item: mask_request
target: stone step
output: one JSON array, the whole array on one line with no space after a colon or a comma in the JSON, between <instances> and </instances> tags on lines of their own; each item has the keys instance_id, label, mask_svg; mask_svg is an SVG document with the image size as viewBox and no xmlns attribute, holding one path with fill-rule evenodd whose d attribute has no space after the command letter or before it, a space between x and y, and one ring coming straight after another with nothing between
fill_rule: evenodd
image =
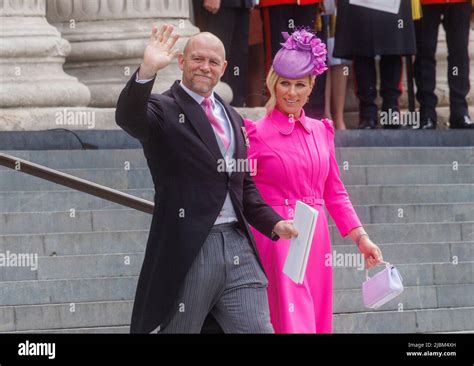
<instances>
[{"instance_id":1,"label":"stone step","mask_svg":"<svg viewBox=\"0 0 474 366\"><path fill-rule=\"evenodd\" d=\"M29 303L36 303L38 297L30 293L30 289L45 290L48 286L52 286L50 281L67 281L77 281L74 286L84 286L83 293L101 286L88 284L99 279L106 281L123 277L138 276L143 260L143 253L133 253L129 254L90 255L78 256L40 257L33 264L25 263L22 267L6 266L0 268L0 287L4 293L0 301L15 301L14 304ZM406 286L425 285L466 284L474 283L474 262L462 262L462 257L453 262L399 264L386 257L385 259L396 265ZM335 289L358 289L365 280L364 262L356 256L337 256L327 259L328 265L333 265ZM372 269L369 274L371 276L383 268L378 269ZM20 291L22 287L25 299L21 300ZM66 295L72 290L68 287ZM45 299L50 295L44 293ZM6 294L10 291L10 297Z\"/></svg>"},{"instance_id":2,"label":"stone step","mask_svg":"<svg viewBox=\"0 0 474 366\"><path fill-rule=\"evenodd\" d=\"M5 253L7 250L14 253L37 253L39 257L49 256L127 253L144 252L148 236L148 229L144 230L110 231L81 232L75 233L20 234L0 235L0 253ZM469 261L473 260L474 241L470 242L466 241L462 242L448 240L443 242L420 242L416 243L406 242L395 243L387 242L383 244L378 243L384 247L384 253L387 252L387 258L395 263L411 263L411 259L426 262L426 258L430 258L434 261L446 261L456 255L460 261ZM354 244L350 242L346 245L339 245L333 249L341 253L352 252L355 248ZM449 253L444 249L450 247ZM417 255L417 251L422 254Z\"/></svg>"},{"instance_id":3,"label":"stone step","mask_svg":"<svg viewBox=\"0 0 474 366\"><path fill-rule=\"evenodd\" d=\"M6 235L0 235L0 253L4 253L8 250L17 253L36 253L40 256L96 254L130 253L139 252L144 252L148 236L148 230L129 230L125 231L114 231L67 233L20 234Z\"/></svg>"},{"instance_id":4,"label":"stone step","mask_svg":"<svg viewBox=\"0 0 474 366\"><path fill-rule=\"evenodd\" d=\"M85 210L56 212L52 211L48 212L30 212L0 213L0 232L4 234L50 233L61 232L80 232L103 231L119 231L125 228L128 230L150 230L152 215L150 214L131 209L117 209L115 210Z\"/></svg>"},{"instance_id":5,"label":"stone step","mask_svg":"<svg viewBox=\"0 0 474 366\"><path fill-rule=\"evenodd\" d=\"M0 213L0 232L4 234L71 232L104 231L119 231L124 229L124 222L128 230L150 230L152 215L131 209L115 209L113 210L82 210L55 212L26 212ZM405 223L409 224L438 222L443 223L460 223L474 220L474 203L458 204L409 205L388 205L354 206L363 225L374 224L398 224ZM332 218L328 215L330 225L334 225Z\"/></svg>"},{"instance_id":6,"label":"stone step","mask_svg":"<svg viewBox=\"0 0 474 366\"><path fill-rule=\"evenodd\" d=\"M390 147L336 147L336 156L340 165L347 161L351 165L393 165L408 164L416 165L423 164L452 164L456 162L460 164L474 164L474 148L469 146L449 147ZM3 151L7 154L11 155L56 169L70 169L109 168L123 169L128 168L132 169L147 168L146 160L141 149L105 149L101 150L43 150L37 151L25 150ZM0 167L0 171L8 168Z\"/></svg>"},{"instance_id":7,"label":"stone step","mask_svg":"<svg viewBox=\"0 0 474 366\"><path fill-rule=\"evenodd\" d=\"M394 299L393 299L376 310L381 311L393 310L400 311L420 309L474 307L474 284L465 284L463 285L416 286L405 287L404 292ZM333 309L333 314L366 312L368 309L363 305L362 289L355 289L353 290L338 290L334 292Z\"/></svg>"},{"instance_id":8,"label":"stone step","mask_svg":"<svg viewBox=\"0 0 474 366\"><path fill-rule=\"evenodd\" d=\"M360 219L363 224L372 223L406 223L451 222L474 221L474 203L455 203L427 204L396 204L374 205L355 205L354 207ZM333 222L332 217L328 216L331 225Z\"/></svg>"},{"instance_id":9,"label":"stone step","mask_svg":"<svg viewBox=\"0 0 474 366\"><path fill-rule=\"evenodd\" d=\"M146 160L142 149L103 149L99 150L19 150L3 151L4 153L15 157L33 162L37 164L44 165L53 169L71 169L110 168L123 169L128 168L132 169L143 168L147 168ZM0 166L0 170L6 168Z\"/></svg>"},{"instance_id":10,"label":"stone step","mask_svg":"<svg viewBox=\"0 0 474 366\"><path fill-rule=\"evenodd\" d=\"M51 329L42 330L44 329L21 331L0 332L0 333L17 334L130 334L130 326L105 326L103 327L97 327L75 328Z\"/></svg>"},{"instance_id":11,"label":"stone step","mask_svg":"<svg viewBox=\"0 0 474 366\"><path fill-rule=\"evenodd\" d=\"M348 185L347 189L353 205L394 204L455 203L474 202L474 184L413 184L411 185L373 185L369 186L361 185ZM0 212L70 211L70 209L81 210L114 209L124 207L88 194L68 189L62 189L53 191L42 192L24 191L0 192ZM121 191L129 194L149 200L153 200L154 194L154 189L129 189Z\"/></svg>"},{"instance_id":12,"label":"stone step","mask_svg":"<svg viewBox=\"0 0 474 366\"><path fill-rule=\"evenodd\" d=\"M405 243L441 242L460 241L474 241L474 222L460 222L458 223L415 223L393 224L366 224L364 227L374 242L382 244L385 243ZM353 243L349 236L342 238L336 227L330 226L331 241L335 245L343 244L352 245Z\"/></svg>"},{"instance_id":13,"label":"stone step","mask_svg":"<svg viewBox=\"0 0 474 366\"><path fill-rule=\"evenodd\" d=\"M391 129L380 129L368 130L350 129L343 131L336 131L335 138L335 147L405 147L409 148L418 147L432 147L436 146L441 148L450 147L472 147L474 144L474 130L450 129L446 129L444 125L436 130L419 130L417 131L406 129L395 130ZM358 118L355 113L351 115ZM474 107L472 113L474 116Z\"/></svg>"},{"instance_id":14,"label":"stone step","mask_svg":"<svg viewBox=\"0 0 474 366\"><path fill-rule=\"evenodd\" d=\"M346 185L366 185L435 184L465 184L474 182L474 165L446 165L373 165L369 166L351 165L347 167L341 166L341 178ZM152 189L154 185L148 168L140 168L128 170L121 168L90 168L88 169L63 169L62 172L119 190L132 189ZM8 170L1 170L0 175L0 191L52 191L66 188L37 177L30 176L18 171Z\"/></svg>"},{"instance_id":15,"label":"stone step","mask_svg":"<svg viewBox=\"0 0 474 366\"><path fill-rule=\"evenodd\" d=\"M130 323L133 301L129 300L125 301L108 301L90 302L71 304L70 303L62 304L29 305L0 307L0 332L62 329L100 327L127 327Z\"/></svg>"},{"instance_id":16,"label":"stone step","mask_svg":"<svg viewBox=\"0 0 474 366\"><path fill-rule=\"evenodd\" d=\"M69 131L0 131L0 145L4 151L23 150L79 150L83 148L79 142L78 138L88 145L86 149L141 149L140 143L122 130L106 130L88 129L88 130L75 130L76 137ZM448 130L444 129L415 131L411 130L356 130L336 131L335 141L336 147L364 147L368 146L391 147L455 147L474 146L474 130ZM470 114L474 116L474 106ZM261 109L264 114L264 108Z\"/></svg>"},{"instance_id":17,"label":"stone step","mask_svg":"<svg viewBox=\"0 0 474 366\"><path fill-rule=\"evenodd\" d=\"M465 262L470 261L474 261L474 242L443 242L441 243L417 243L383 244L379 244L385 260L397 264L413 264L440 263L457 261ZM353 253L359 253L354 244L349 245L340 245L333 247L332 254L334 258L342 258L341 255L347 256Z\"/></svg>"},{"instance_id":18,"label":"stone step","mask_svg":"<svg viewBox=\"0 0 474 366\"><path fill-rule=\"evenodd\" d=\"M439 332L470 331L474 330L474 307L466 307L464 308L430 309L400 311L374 311L362 313L350 314L335 314L333 320L334 328L333 333L426 333Z\"/></svg>"},{"instance_id":19,"label":"stone step","mask_svg":"<svg viewBox=\"0 0 474 366\"><path fill-rule=\"evenodd\" d=\"M114 209L125 207L106 200L81 192L68 189L58 186L61 190L42 192L30 192L26 191L14 192L0 192L0 212L22 212L26 211L33 212L56 211L68 211L72 209L79 210ZM149 200L153 200L154 194L154 189L145 189L132 190L121 190L124 192L142 198Z\"/></svg>"},{"instance_id":20,"label":"stone step","mask_svg":"<svg viewBox=\"0 0 474 366\"><path fill-rule=\"evenodd\" d=\"M15 280L19 281L34 280L69 279L94 278L121 277L124 276L138 276L143 261L144 253L102 254L65 256L39 257L33 261L27 262L21 267L0 267L0 278L2 281Z\"/></svg>"},{"instance_id":21,"label":"stone step","mask_svg":"<svg viewBox=\"0 0 474 366\"><path fill-rule=\"evenodd\" d=\"M452 331L436 332L437 331L430 333L439 334L474 334L474 330L467 330L463 331Z\"/></svg>"},{"instance_id":22,"label":"stone step","mask_svg":"<svg viewBox=\"0 0 474 366\"><path fill-rule=\"evenodd\" d=\"M474 183L474 165L448 165L381 165L363 166L349 165L340 169L342 181L347 185L377 185L422 184L451 184Z\"/></svg>"},{"instance_id":23,"label":"stone step","mask_svg":"<svg viewBox=\"0 0 474 366\"><path fill-rule=\"evenodd\" d=\"M72 309L77 304L96 301L133 301L136 287L136 278L130 277L122 278L86 279L72 280L38 281L34 284L21 282L17 283L19 291L18 295L24 298L26 291L31 292L26 302L22 302L20 306L59 303L67 304ZM429 308L453 308L474 306L474 284L463 284L461 285L411 286L406 286L403 293L398 297L381 307L378 311L395 310L399 311ZM368 310L363 304L361 288L355 289L338 290L334 291L334 314L364 312ZM7 286L2 286L6 297L2 299L0 307L17 306L14 290L7 281ZM90 289L84 290L85 286Z\"/></svg>"},{"instance_id":24,"label":"stone step","mask_svg":"<svg viewBox=\"0 0 474 366\"><path fill-rule=\"evenodd\" d=\"M0 332L45 331L50 332L57 331L62 332L68 329L74 329L79 330L103 328L124 330L129 326L133 301L106 301L101 302L76 303L73 313L71 304L57 304L14 306L0 307ZM471 332L474 328L474 307L462 307L458 308L433 308L398 311L384 311L378 310L359 313L348 313L334 314L334 333L420 333L443 332Z\"/></svg>"},{"instance_id":25,"label":"stone step","mask_svg":"<svg viewBox=\"0 0 474 366\"><path fill-rule=\"evenodd\" d=\"M101 231L121 231L125 228L123 222L126 222L126 230L149 230L151 215L139 212L131 213L127 210L116 210L111 218L109 211L74 211L74 218L71 212L23 212L0 214L0 231L3 235L28 234L64 233L69 232L73 233ZM415 223L387 223L365 224L364 225L373 239L380 243L387 243L445 241L472 241L474 237L474 222L470 221L463 222ZM329 226L333 244L352 244L350 237L342 238L333 224ZM128 221L114 221L125 217Z\"/></svg>"},{"instance_id":26,"label":"stone step","mask_svg":"<svg viewBox=\"0 0 474 366\"><path fill-rule=\"evenodd\" d=\"M146 160L142 149L112 149L90 150L77 150L71 149L69 150L7 150L2 152L6 154L54 169L90 169L100 167L106 169L110 168L123 169L128 169L147 168ZM0 170L6 168L2 167Z\"/></svg>"},{"instance_id":27,"label":"stone step","mask_svg":"<svg viewBox=\"0 0 474 366\"><path fill-rule=\"evenodd\" d=\"M72 315L76 315L74 310L85 302L90 302L99 299L109 302L114 301L133 301L137 277L124 277L120 278L86 279L69 280L29 281L18 282L13 285L10 281L1 284L3 294L1 301L0 314L7 308L16 305L21 298L21 306L15 306L20 309L27 305L33 305L54 303L60 303L69 308ZM474 283L465 285L406 286L404 293L378 310L378 311L395 310L402 311L415 309L438 308L455 308L472 306L474 302ZM363 312L367 309L363 306L361 290L359 288L352 290L336 290L334 294L334 313L346 313ZM85 324L76 324L80 326L85 326Z\"/></svg>"},{"instance_id":28,"label":"stone step","mask_svg":"<svg viewBox=\"0 0 474 366\"><path fill-rule=\"evenodd\" d=\"M402 278L404 286L424 286L435 285L464 284L474 284L474 262L442 263L425 263L399 264L392 261L398 270ZM334 286L335 290L360 289L362 284L365 280L365 271L361 270L359 266L348 262L346 267L336 266L333 267ZM380 266L376 269L372 269L368 272L370 277L384 268ZM390 258L383 259L390 261Z\"/></svg>"},{"instance_id":29,"label":"stone step","mask_svg":"<svg viewBox=\"0 0 474 366\"><path fill-rule=\"evenodd\" d=\"M26 305L64 303L70 304L75 303L95 301L133 300L135 294L138 276L129 276L94 278L86 278L90 275L83 269L83 275L79 278L75 278L47 280L13 281L4 281L0 283L2 294L0 301L0 306L19 305ZM74 271L78 272L77 267Z\"/></svg>"},{"instance_id":30,"label":"stone step","mask_svg":"<svg viewBox=\"0 0 474 366\"><path fill-rule=\"evenodd\" d=\"M440 147L436 148L430 147L342 147L336 148L336 157L338 162L341 166L348 163L349 167L353 165L363 165L367 166L374 165L392 165L409 164L413 165L436 164L447 164L452 165L454 161L460 164L474 164L474 147Z\"/></svg>"},{"instance_id":31,"label":"stone step","mask_svg":"<svg viewBox=\"0 0 474 366\"><path fill-rule=\"evenodd\" d=\"M0 131L0 145L4 151L26 150L29 151L48 151L63 150L80 151L84 149L94 150L99 149L103 149L107 150L112 149L141 149L140 142L132 137L122 130L105 130L89 129L87 130L77 130L73 131L67 130L56 130L34 131L29 130L21 131Z\"/></svg>"},{"instance_id":32,"label":"stone step","mask_svg":"<svg viewBox=\"0 0 474 366\"><path fill-rule=\"evenodd\" d=\"M14 245L2 246L3 257L16 258L20 256L29 257L20 265L11 264L0 267L0 281L14 281L60 279L138 275L142 264L145 243L137 244L134 252L125 252L119 253L117 249L104 254L78 253L77 246L73 255L63 253L58 256L55 250L52 255L46 256L42 252L26 251L21 251ZM392 244L379 244L385 260L398 265L467 262L474 261L474 242L450 243ZM336 268L341 266L358 268L360 272L364 265L363 257L357 250L354 245L341 245L333 248L327 261ZM89 269L84 274L84 268ZM90 251L87 246L85 251Z\"/></svg>"},{"instance_id":33,"label":"stone step","mask_svg":"<svg viewBox=\"0 0 474 366\"><path fill-rule=\"evenodd\" d=\"M0 214L0 231L3 235L20 234L38 234L68 232L113 231L124 228L122 223L127 222L127 230L133 230L138 229L149 230L151 215L139 212L131 213L127 210L115 210L113 216L106 210L97 211L37 212L21 212ZM473 221L459 222L421 223L381 223L364 225L374 239L381 243L401 242L405 241L412 242L437 241L465 241L472 240L474 236ZM334 244L351 244L349 237L341 238L339 233L332 224L330 230ZM121 217L129 221L120 221ZM430 231L420 231L425 229ZM393 235L394 239L390 239Z\"/></svg>"},{"instance_id":34,"label":"stone step","mask_svg":"<svg viewBox=\"0 0 474 366\"><path fill-rule=\"evenodd\" d=\"M7 332L10 334L27 334L31 333L36 334L96 334L130 334L130 326L118 326L116 327L100 327L78 328L60 329L38 330L27 331L11 332ZM433 332L429 333L442 334L474 334L474 330L467 330L463 331L455 331Z\"/></svg>"},{"instance_id":35,"label":"stone step","mask_svg":"<svg viewBox=\"0 0 474 366\"><path fill-rule=\"evenodd\" d=\"M128 170L113 168L91 168L87 169L62 169L61 171L70 175L112 188L120 190L131 189L153 189L154 185L150 174L148 168L140 168ZM53 183L43 179L25 174L19 171L9 170L2 170L0 173L0 191L53 191L62 189L66 190L67 188L58 184Z\"/></svg>"},{"instance_id":36,"label":"stone step","mask_svg":"<svg viewBox=\"0 0 474 366\"><path fill-rule=\"evenodd\" d=\"M351 200L354 205L387 204L402 203L408 204L423 203L460 203L473 202L474 198L474 184L412 184L408 185L375 185L367 186L363 185L347 186L346 187Z\"/></svg>"}]
</instances>

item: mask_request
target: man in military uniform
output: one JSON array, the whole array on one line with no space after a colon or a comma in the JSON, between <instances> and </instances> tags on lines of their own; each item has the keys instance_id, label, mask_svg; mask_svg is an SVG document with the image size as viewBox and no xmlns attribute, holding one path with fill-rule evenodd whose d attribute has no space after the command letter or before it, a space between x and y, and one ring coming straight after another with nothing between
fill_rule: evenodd
<instances>
[{"instance_id":1,"label":"man in military uniform","mask_svg":"<svg viewBox=\"0 0 474 366\"><path fill-rule=\"evenodd\" d=\"M474 122L470 119L466 97L470 89L469 80L469 58L468 51L470 20L472 8L471 0L421 0L422 6L422 18L415 23L418 51L414 66L417 89L416 97L420 105L420 129L436 129L437 121L436 107L438 99L435 94L436 78L436 65L435 56L438 38L438 31L441 21L446 33L446 39L448 50L448 77L450 108L450 128L474 128Z\"/></svg>"}]
</instances>

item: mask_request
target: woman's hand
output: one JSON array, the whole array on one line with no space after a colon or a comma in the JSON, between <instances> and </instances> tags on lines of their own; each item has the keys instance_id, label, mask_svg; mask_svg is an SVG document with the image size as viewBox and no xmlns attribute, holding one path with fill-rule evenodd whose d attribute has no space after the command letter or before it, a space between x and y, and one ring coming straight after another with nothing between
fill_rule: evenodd
<instances>
[{"instance_id":1,"label":"woman's hand","mask_svg":"<svg viewBox=\"0 0 474 366\"><path fill-rule=\"evenodd\" d=\"M376 244L372 242L368 236L362 236L359 241L359 250L364 256L366 263L366 268L369 269L375 266L383 261L382 253L380 249Z\"/></svg>"}]
</instances>

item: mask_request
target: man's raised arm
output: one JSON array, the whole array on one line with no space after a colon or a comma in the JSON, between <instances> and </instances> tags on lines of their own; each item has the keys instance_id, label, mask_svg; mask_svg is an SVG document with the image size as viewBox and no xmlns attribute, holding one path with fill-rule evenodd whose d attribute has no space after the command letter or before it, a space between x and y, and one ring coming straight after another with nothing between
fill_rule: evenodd
<instances>
[{"instance_id":1,"label":"man's raised arm","mask_svg":"<svg viewBox=\"0 0 474 366\"><path fill-rule=\"evenodd\" d=\"M159 131L162 119L162 111L157 99L150 97L156 75L158 71L168 66L178 54L180 51L174 47L180 35L173 34L173 26L164 24L158 32L157 26L153 26L152 32L144 53L143 61L137 72L135 72L121 93L117 103L116 116L116 123L132 136L142 141L147 141L154 131ZM150 80L147 82L137 82L141 80Z\"/></svg>"}]
</instances>

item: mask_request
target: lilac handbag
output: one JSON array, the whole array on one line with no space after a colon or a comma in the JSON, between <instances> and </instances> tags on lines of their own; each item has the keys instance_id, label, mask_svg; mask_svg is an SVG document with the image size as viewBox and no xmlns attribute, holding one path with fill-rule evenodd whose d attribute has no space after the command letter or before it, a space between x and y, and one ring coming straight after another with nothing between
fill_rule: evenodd
<instances>
[{"instance_id":1,"label":"lilac handbag","mask_svg":"<svg viewBox=\"0 0 474 366\"><path fill-rule=\"evenodd\" d=\"M366 280L362 285L363 302L366 307L376 309L396 297L403 292L403 287L401 275L394 266L387 262L382 262L386 264L386 268L370 278L368 274L368 270L366 268Z\"/></svg>"}]
</instances>

